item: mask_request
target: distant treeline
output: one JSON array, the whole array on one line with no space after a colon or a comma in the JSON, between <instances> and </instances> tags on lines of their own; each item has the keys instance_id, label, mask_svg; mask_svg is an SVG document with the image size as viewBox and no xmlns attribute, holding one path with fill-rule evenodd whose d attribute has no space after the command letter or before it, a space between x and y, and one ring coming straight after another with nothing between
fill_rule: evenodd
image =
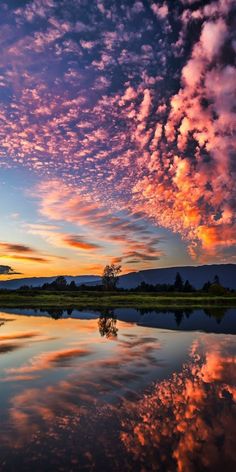
<instances>
[{"instance_id":1,"label":"distant treeline","mask_svg":"<svg viewBox=\"0 0 236 472\"><path fill-rule=\"evenodd\" d=\"M174 283L172 284L149 284L145 282L141 282L136 288L130 289L125 289L114 287L111 289L120 292L131 292L138 293L136 292L165 293L174 293L178 292L183 293L192 293L196 292L209 293L217 295L222 295L234 292L234 291L222 286L220 282L219 278L216 274L213 281L207 281L199 291L194 286L190 284L189 280L183 280L179 272L177 272ZM109 291L109 287L103 284L95 285L85 285L87 284L78 285L72 280L69 284L64 276L59 276L51 283L46 283L40 287L32 287L25 285L17 289L20 291L34 290L45 291L76 291L80 292L89 291L97 291L95 292Z\"/></svg>"}]
</instances>

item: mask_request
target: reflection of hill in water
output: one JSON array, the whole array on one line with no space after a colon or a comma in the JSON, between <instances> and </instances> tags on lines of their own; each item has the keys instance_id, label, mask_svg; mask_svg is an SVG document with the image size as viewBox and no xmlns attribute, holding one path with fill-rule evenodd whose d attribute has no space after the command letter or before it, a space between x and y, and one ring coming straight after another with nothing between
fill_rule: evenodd
<instances>
[{"instance_id":1,"label":"reflection of hill in water","mask_svg":"<svg viewBox=\"0 0 236 472\"><path fill-rule=\"evenodd\" d=\"M214 307L208 307L196 309L192 309L189 307L183 309L179 308L173 309L164 308L160 310L126 308L110 309L105 309L101 312L94 310L83 311L69 308L66 310L58 308L38 309L9 309L3 311L14 314L20 314L28 316L49 316L56 320L68 318L76 318L84 320L89 319L98 319L98 328L101 335L110 338L113 331L112 337L115 337L117 333L116 320L125 322L134 323L143 326L155 328L186 331L199 331L230 334L236 334L236 308L225 308L212 306Z\"/></svg>"},{"instance_id":2,"label":"reflection of hill in water","mask_svg":"<svg viewBox=\"0 0 236 472\"><path fill-rule=\"evenodd\" d=\"M166 329L175 329L185 331L200 331L217 333L234 334L236 333L236 308L231 309L212 307L208 307L203 309L185 309L183 310L179 309L171 310L165 309L160 312L151 312L146 310L142 310L143 317L138 324L151 326Z\"/></svg>"}]
</instances>

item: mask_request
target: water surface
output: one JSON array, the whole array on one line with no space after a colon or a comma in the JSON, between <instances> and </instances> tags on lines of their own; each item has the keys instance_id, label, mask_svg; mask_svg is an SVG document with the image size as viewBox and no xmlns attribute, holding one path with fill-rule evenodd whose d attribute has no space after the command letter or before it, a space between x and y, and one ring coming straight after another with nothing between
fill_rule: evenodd
<instances>
[{"instance_id":1,"label":"water surface","mask_svg":"<svg viewBox=\"0 0 236 472\"><path fill-rule=\"evenodd\" d=\"M236 398L236 310L183 310L160 312L141 312L131 309L109 310L103 313L87 311L62 311L55 309L50 311L40 310L8 310L0 313L0 471L7 471L79 471L121 471L164 471L235 470L236 462L235 444L236 422L235 402Z\"/></svg>"}]
</instances>

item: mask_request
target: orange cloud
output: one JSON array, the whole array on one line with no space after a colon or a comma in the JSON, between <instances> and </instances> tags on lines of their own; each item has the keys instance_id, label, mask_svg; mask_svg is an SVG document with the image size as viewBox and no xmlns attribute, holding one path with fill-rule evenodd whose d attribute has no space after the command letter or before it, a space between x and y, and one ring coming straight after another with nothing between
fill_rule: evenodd
<instances>
[{"instance_id":1,"label":"orange cloud","mask_svg":"<svg viewBox=\"0 0 236 472\"><path fill-rule=\"evenodd\" d=\"M153 234L153 229L150 221L149 227L145 224L142 213L128 212L124 208L123 215L118 211L114 213L109 208L100 205L91 201L91 197L81 195L79 191L58 180L54 180L44 182L38 186L37 193L39 201L39 210L41 215L52 221L65 221L74 225L78 230L79 234L70 234L63 232L61 226L57 225L44 224L29 224L24 227L31 233L40 236L54 246L59 247L88 252L94 259L94 251L96 251L96 257L100 268L108 261L118 257L126 264L139 264L143 268L148 264L153 261L153 263L166 255L159 247L165 240ZM87 235L85 238L84 234L92 234L95 242L91 242ZM121 256L113 256L118 253ZM94 261L90 262L94 267Z\"/></svg>"},{"instance_id":2,"label":"orange cloud","mask_svg":"<svg viewBox=\"0 0 236 472\"><path fill-rule=\"evenodd\" d=\"M21 261L30 262L45 263L49 263L51 258L53 258L57 256L53 256L45 257L46 256L40 254L38 250L28 246L20 244L14 243L0 242L0 250L2 249L4 252L1 254L0 252L0 258L7 259L17 260Z\"/></svg>"},{"instance_id":3,"label":"orange cloud","mask_svg":"<svg viewBox=\"0 0 236 472\"><path fill-rule=\"evenodd\" d=\"M10 368L6 371L11 374L28 374L39 371L44 370L50 369L57 366L69 365L69 362L74 359L85 356L87 356L92 353L90 350L79 348L81 349L70 349L59 351L55 351L41 354L37 357L33 358L30 365L22 366L18 368Z\"/></svg>"},{"instance_id":4,"label":"orange cloud","mask_svg":"<svg viewBox=\"0 0 236 472\"><path fill-rule=\"evenodd\" d=\"M150 470L176 470L180 472L199 470L206 468L218 469L227 465L231 468L236 461L235 452L232 448L232 439L236 433L235 426L234 401L235 397L235 356L229 354L230 346L230 340L226 338L219 344L215 341L215 345L206 337L204 343L206 350L205 354L201 353L199 342L194 342L192 352L193 362L185 365L180 373L174 373L171 379L157 383L152 392L144 397L136 405L129 401L125 406L123 428L121 438L125 447L135 460L144 467L148 462ZM222 448L217 447L218 437L222 437Z\"/></svg>"},{"instance_id":5,"label":"orange cloud","mask_svg":"<svg viewBox=\"0 0 236 472\"><path fill-rule=\"evenodd\" d=\"M63 240L68 246L72 246L71 247L80 249L89 250L99 249L101 246L98 245L93 243L86 242L82 237L74 235L69 235L65 237L64 236Z\"/></svg>"}]
</instances>

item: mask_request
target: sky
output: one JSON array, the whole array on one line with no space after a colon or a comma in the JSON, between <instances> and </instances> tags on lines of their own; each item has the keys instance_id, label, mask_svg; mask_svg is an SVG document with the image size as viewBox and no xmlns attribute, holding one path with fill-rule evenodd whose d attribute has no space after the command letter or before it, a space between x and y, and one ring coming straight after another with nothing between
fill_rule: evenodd
<instances>
[{"instance_id":1,"label":"sky","mask_svg":"<svg viewBox=\"0 0 236 472\"><path fill-rule=\"evenodd\" d=\"M234 0L158 0L117 1L113 0L10 0L0 2L0 219L0 278L51 275L100 274L106 264L117 263L122 265L123 272L159 267L236 262L235 184L236 178L235 146L236 28Z\"/></svg>"}]
</instances>

